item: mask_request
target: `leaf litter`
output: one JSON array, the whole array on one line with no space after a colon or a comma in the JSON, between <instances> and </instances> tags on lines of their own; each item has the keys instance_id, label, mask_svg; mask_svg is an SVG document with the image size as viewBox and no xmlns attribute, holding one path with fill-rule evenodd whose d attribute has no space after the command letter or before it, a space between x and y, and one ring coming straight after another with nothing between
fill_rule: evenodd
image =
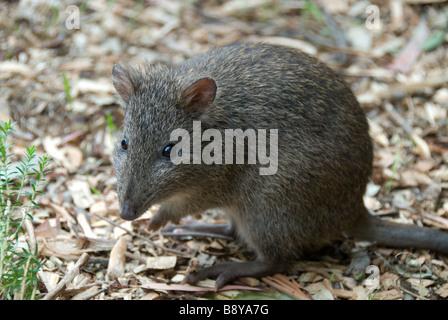
<instances>
[{"instance_id":1,"label":"leaf litter","mask_svg":"<svg viewBox=\"0 0 448 320\"><path fill-rule=\"evenodd\" d=\"M39 299L228 299L248 297L252 299L401 299L448 299L448 257L424 250L397 250L346 240L298 262L288 272L258 279L242 278L215 293L213 279L194 286L181 283L185 275L196 267L226 261L245 261L254 257L246 247L234 240L186 235L180 237L146 232L145 227L155 207L133 223L120 220L111 155L114 143L119 137L124 115L112 86L111 69L115 63L124 62L130 65L158 62L175 65L214 47L242 40L271 42L302 49L328 63L347 79L368 117L375 148L374 172L365 198L368 208L387 219L448 230L448 104L447 5L433 0L420 5L407 1L380 3L382 28L377 32L360 26L366 19L366 1L309 1L146 1L139 6L123 0L111 1L100 0L75 2L80 11L80 29L67 29L66 7L74 1L18 1L4 2L0 11L0 119L18 121L13 143L18 155L29 144L37 145L39 154L48 153L54 160L43 197L37 199L41 207L34 212L34 232L41 262ZM379 286L373 289L366 284L365 264L377 266L379 273ZM221 213L211 212L200 217L203 222L222 222ZM28 240L21 236L19 246Z\"/></svg>"}]
</instances>

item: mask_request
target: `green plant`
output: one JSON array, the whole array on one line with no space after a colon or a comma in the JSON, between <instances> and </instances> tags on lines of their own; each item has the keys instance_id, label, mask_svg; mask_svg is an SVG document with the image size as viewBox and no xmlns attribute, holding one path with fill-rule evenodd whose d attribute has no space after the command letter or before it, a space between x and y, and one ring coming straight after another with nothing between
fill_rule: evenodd
<instances>
[{"instance_id":1,"label":"green plant","mask_svg":"<svg viewBox=\"0 0 448 320\"><path fill-rule=\"evenodd\" d=\"M320 9L319 7L309 0L306 0L305 2L305 6L304 10L306 13L310 13L318 22L323 22L324 20L324 15Z\"/></svg>"},{"instance_id":2,"label":"green plant","mask_svg":"<svg viewBox=\"0 0 448 320\"><path fill-rule=\"evenodd\" d=\"M72 104L73 100L70 93L70 86L65 72L63 72L62 75L63 79L63 83L66 95L67 101L70 104Z\"/></svg>"},{"instance_id":3,"label":"green plant","mask_svg":"<svg viewBox=\"0 0 448 320\"><path fill-rule=\"evenodd\" d=\"M42 193L40 189L45 182L44 175L49 172L50 158L46 155L37 158L35 146L27 147L22 160L14 163L10 160L13 155L8 151L11 145L7 144L7 139L13 128L14 123L0 121L0 252L0 299L34 299L38 282L37 273L41 266L37 256L37 246L30 243L30 239L25 237L26 243L23 248L18 248L19 237L26 234L24 228L27 222L33 220L32 211L37 207L36 196Z\"/></svg>"},{"instance_id":4,"label":"green plant","mask_svg":"<svg viewBox=\"0 0 448 320\"><path fill-rule=\"evenodd\" d=\"M310 24L314 26L312 29L319 28L315 30L320 37L325 37L332 36L331 28L332 28L325 16L324 12L311 0L305 0L303 10L301 14L301 21L302 28L306 29L310 27L306 26L311 23L309 22L312 21L316 22Z\"/></svg>"},{"instance_id":5,"label":"green plant","mask_svg":"<svg viewBox=\"0 0 448 320\"><path fill-rule=\"evenodd\" d=\"M136 20L139 14L142 10L143 6L143 0L138 0L136 4L134 6L132 16L129 21L129 27L131 30L134 26L136 22Z\"/></svg>"},{"instance_id":6,"label":"green plant","mask_svg":"<svg viewBox=\"0 0 448 320\"><path fill-rule=\"evenodd\" d=\"M391 190L393 182L395 178L397 169L400 161L398 154L396 154L394 158L394 161L392 165L392 173L390 178L386 184L385 183L385 187L386 193L389 193Z\"/></svg>"},{"instance_id":7,"label":"green plant","mask_svg":"<svg viewBox=\"0 0 448 320\"><path fill-rule=\"evenodd\" d=\"M107 114L106 117L106 122L109 129L110 134L112 134L113 135L118 129L117 125L114 123L113 118L111 114Z\"/></svg>"},{"instance_id":8,"label":"green plant","mask_svg":"<svg viewBox=\"0 0 448 320\"><path fill-rule=\"evenodd\" d=\"M50 12L48 18L46 21L45 26L45 30L47 34L51 28L57 26L59 19L59 8L56 6L52 6L51 9L51 14Z\"/></svg>"},{"instance_id":9,"label":"green plant","mask_svg":"<svg viewBox=\"0 0 448 320\"><path fill-rule=\"evenodd\" d=\"M89 186L91 190L95 195L99 195L100 197L101 193L101 192L92 185L89 180L89 176L90 175L86 174L86 179Z\"/></svg>"}]
</instances>

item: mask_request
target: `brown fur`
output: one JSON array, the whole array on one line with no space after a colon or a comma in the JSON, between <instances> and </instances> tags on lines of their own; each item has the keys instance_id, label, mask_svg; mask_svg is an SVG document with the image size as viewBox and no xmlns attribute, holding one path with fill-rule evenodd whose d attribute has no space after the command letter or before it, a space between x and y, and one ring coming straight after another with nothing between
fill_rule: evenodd
<instances>
[{"instance_id":1,"label":"brown fur","mask_svg":"<svg viewBox=\"0 0 448 320\"><path fill-rule=\"evenodd\" d=\"M124 130L123 135L128 143L128 150L122 150L119 142L115 150L114 159L122 218L133 219L145 212L151 205L158 203L162 206L150 222L150 228L157 229L184 216L198 213L218 207L226 212L236 233L256 251L258 259L248 264L217 266L191 274L186 281L193 282L211 276L218 276L217 288L238 276L249 275L259 276L284 270L284 265L300 257L303 252L319 248L346 234L390 245L419 246L420 241L425 247L447 252L448 237L446 233L425 229L426 233L438 239L427 241L413 235L417 227L409 230L399 225L382 222L368 215L363 203L363 196L372 168L373 151L365 115L346 83L323 63L297 50L265 44L236 44L211 51L172 70L162 66L147 66L144 71L114 67L114 83L126 105ZM192 120L201 120L202 128L229 129L278 129L278 172L273 175L261 176L258 169L260 165L175 165L160 156L160 149L169 143L170 132L178 127L192 131ZM390 237L391 230L408 230L397 233L408 240L402 243L395 237Z\"/></svg>"}]
</instances>

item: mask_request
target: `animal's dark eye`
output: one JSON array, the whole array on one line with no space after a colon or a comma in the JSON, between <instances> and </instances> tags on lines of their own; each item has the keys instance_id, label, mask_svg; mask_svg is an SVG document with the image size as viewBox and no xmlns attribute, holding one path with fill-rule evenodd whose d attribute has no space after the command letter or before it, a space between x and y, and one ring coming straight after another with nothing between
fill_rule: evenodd
<instances>
[{"instance_id":1,"label":"animal's dark eye","mask_svg":"<svg viewBox=\"0 0 448 320\"><path fill-rule=\"evenodd\" d=\"M121 142L121 149L123 150L127 150L128 146L128 143L126 138L124 138Z\"/></svg>"},{"instance_id":2,"label":"animal's dark eye","mask_svg":"<svg viewBox=\"0 0 448 320\"><path fill-rule=\"evenodd\" d=\"M161 153L162 157L167 158L169 159L170 157L171 152L173 145L174 144L170 144L168 145L163 148Z\"/></svg>"}]
</instances>

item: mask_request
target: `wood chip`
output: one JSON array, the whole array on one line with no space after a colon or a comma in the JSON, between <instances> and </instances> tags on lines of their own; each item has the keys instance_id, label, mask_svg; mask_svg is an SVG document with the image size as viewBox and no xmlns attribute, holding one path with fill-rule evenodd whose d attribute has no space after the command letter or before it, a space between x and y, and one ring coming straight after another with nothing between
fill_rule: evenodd
<instances>
[{"instance_id":1,"label":"wood chip","mask_svg":"<svg viewBox=\"0 0 448 320\"><path fill-rule=\"evenodd\" d=\"M346 299L355 300L357 299L357 294L354 292L348 290L338 289L333 289L333 294L337 297Z\"/></svg>"},{"instance_id":2,"label":"wood chip","mask_svg":"<svg viewBox=\"0 0 448 320\"><path fill-rule=\"evenodd\" d=\"M36 73L30 66L18 62L12 61L4 61L0 62L0 73L10 74L11 75L15 74L19 74L28 78L32 78L35 77Z\"/></svg>"},{"instance_id":3,"label":"wood chip","mask_svg":"<svg viewBox=\"0 0 448 320\"><path fill-rule=\"evenodd\" d=\"M107 274L111 279L115 279L119 278L124 274L126 258L125 254L127 247L127 240L125 237L121 237L117 241L110 254L108 267L107 270Z\"/></svg>"},{"instance_id":4,"label":"wood chip","mask_svg":"<svg viewBox=\"0 0 448 320\"><path fill-rule=\"evenodd\" d=\"M158 257L148 257L146 260L146 268L149 269L161 270L170 269L175 267L177 261L177 257L175 256L160 256Z\"/></svg>"},{"instance_id":5,"label":"wood chip","mask_svg":"<svg viewBox=\"0 0 448 320\"><path fill-rule=\"evenodd\" d=\"M43 300L53 300L57 298L65 289L76 276L80 273L80 269L85 265L86 265L90 258L88 254L84 252L73 267L56 286L53 290L47 293L42 299Z\"/></svg>"},{"instance_id":6,"label":"wood chip","mask_svg":"<svg viewBox=\"0 0 448 320\"><path fill-rule=\"evenodd\" d=\"M155 300L161 297L160 296L158 293L154 292L151 292L145 295L141 298L139 299L142 300Z\"/></svg>"},{"instance_id":7,"label":"wood chip","mask_svg":"<svg viewBox=\"0 0 448 320\"><path fill-rule=\"evenodd\" d=\"M407 73L409 72L419 56L423 46L425 40L429 33L426 24L426 19L422 17L420 23L414 31L414 33L412 37L407 44L398 55L397 55L392 64L388 65L390 69L400 72Z\"/></svg>"},{"instance_id":8,"label":"wood chip","mask_svg":"<svg viewBox=\"0 0 448 320\"><path fill-rule=\"evenodd\" d=\"M83 161L83 155L81 150L77 147L67 144L59 147L62 139L58 137L54 138L49 137L45 137L42 142L42 144L46 152L56 161L66 168L69 172L73 172L77 170L81 165Z\"/></svg>"},{"instance_id":9,"label":"wood chip","mask_svg":"<svg viewBox=\"0 0 448 320\"><path fill-rule=\"evenodd\" d=\"M79 208L86 209L90 207L95 201L89 185L87 181L78 179L72 179L68 184L68 189L73 199L74 204Z\"/></svg>"},{"instance_id":10,"label":"wood chip","mask_svg":"<svg viewBox=\"0 0 448 320\"><path fill-rule=\"evenodd\" d=\"M390 289L392 290L382 291L378 292L373 295L374 300L400 300L403 298L403 294L400 290L396 289Z\"/></svg>"},{"instance_id":11,"label":"wood chip","mask_svg":"<svg viewBox=\"0 0 448 320\"><path fill-rule=\"evenodd\" d=\"M57 226L52 226L49 219L45 219L45 221L43 222L35 228L35 234L40 237L47 238L53 238L57 236L60 232L59 222L56 222Z\"/></svg>"},{"instance_id":12,"label":"wood chip","mask_svg":"<svg viewBox=\"0 0 448 320\"><path fill-rule=\"evenodd\" d=\"M328 287L324 280L328 281L328 279L324 279L323 281L317 282L309 285L304 288L306 291L310 293L315 300L334 300L334 298L333 294L328 288Z\"/></svg>"}]
</instances>

